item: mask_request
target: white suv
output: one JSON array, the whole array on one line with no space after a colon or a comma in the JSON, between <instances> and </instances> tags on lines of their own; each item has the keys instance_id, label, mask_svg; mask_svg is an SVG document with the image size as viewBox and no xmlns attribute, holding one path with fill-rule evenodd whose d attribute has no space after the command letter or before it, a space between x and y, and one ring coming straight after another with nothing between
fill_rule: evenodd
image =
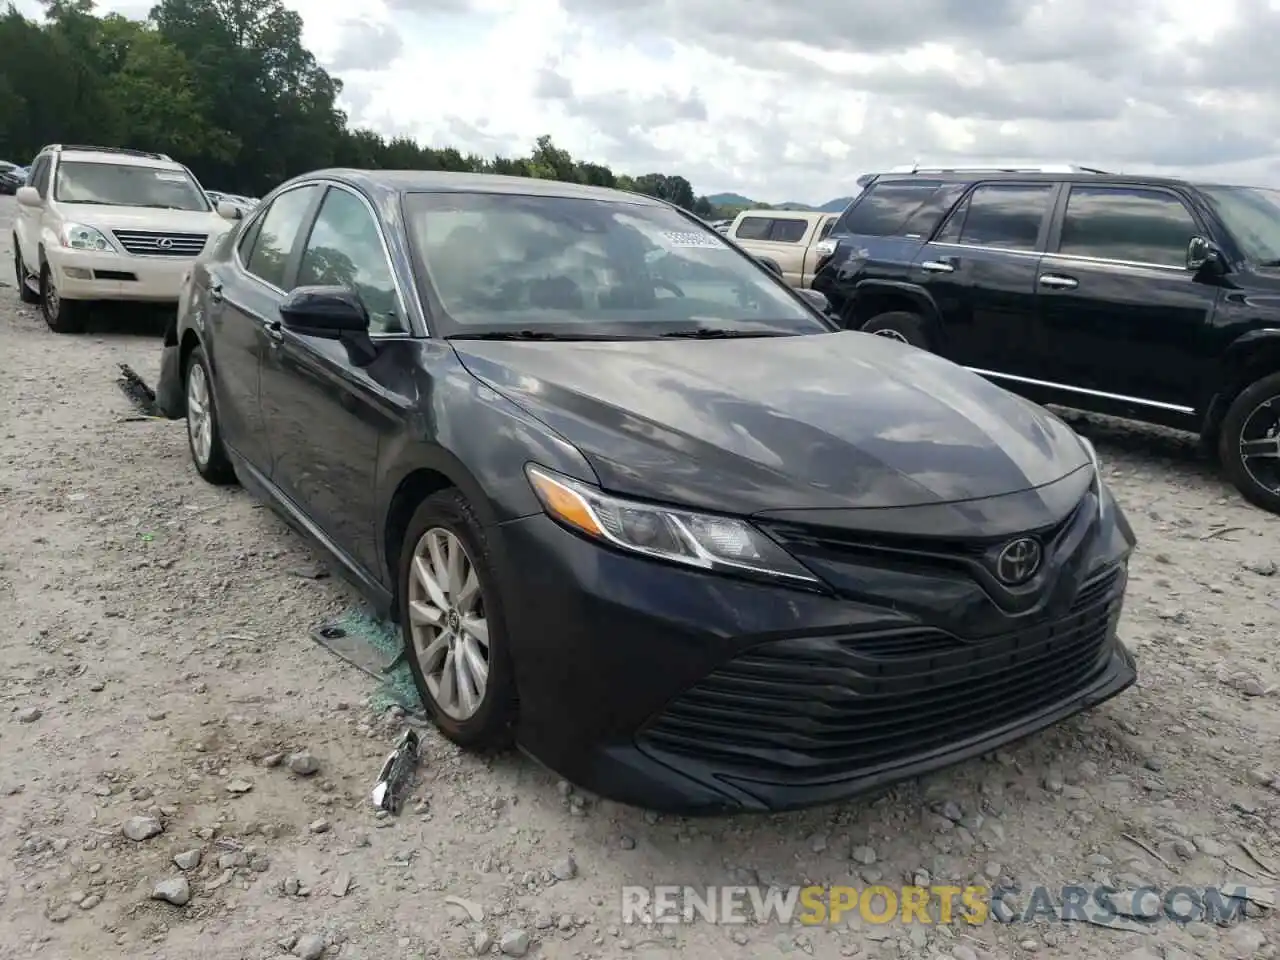
<instances>
[{"instance_id":1,"label":"white suv","mask_svg":"<svg viewBox=\"0 0 1280 960\"><path fill-rule=\"evenodd\" d=\"M32 163L28 185L17 190L18 212L14 228L15 269L22 301L40 304L48 326L59 334L81 330L88 302L104 300L177 303L184 273L193 261L231 227L239 212L229 205L214 209L190 170L164 155L112 148L54 145L43 148Z\"/></svg>"}]
</instances>

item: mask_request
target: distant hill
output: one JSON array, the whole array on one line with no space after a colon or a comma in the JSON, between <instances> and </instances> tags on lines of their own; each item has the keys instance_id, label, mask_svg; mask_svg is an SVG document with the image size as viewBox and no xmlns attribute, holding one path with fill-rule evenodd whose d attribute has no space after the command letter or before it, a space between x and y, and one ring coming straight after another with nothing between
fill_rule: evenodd
<instances>
[{"instance_id":1,"label":"distant hill","mask_svg":"<svg viewBox=\"0 0 1280 960\"><path fill-rule=\"evenodd\" d=\"M755 201L736 193L723 193L709 196L706 198L711 204L717 207L731 207L746 208L755 206Z\"/></svg>"},{"instance_id":2,"label":"distant hill","mask_svg":"<svg viewBox=\"0 0 1280 960\"><path fill-rule=\"evenodd\" d=\"M768 206L777 209L828 212L842 212L853 198L849 197L841 197L830 200L818 206L796 201L791 201L775 204L764 204L736 193L723 193L707 196L708 202L721 209L732 208L742 209Z\"/></svg>"}]
</instances>

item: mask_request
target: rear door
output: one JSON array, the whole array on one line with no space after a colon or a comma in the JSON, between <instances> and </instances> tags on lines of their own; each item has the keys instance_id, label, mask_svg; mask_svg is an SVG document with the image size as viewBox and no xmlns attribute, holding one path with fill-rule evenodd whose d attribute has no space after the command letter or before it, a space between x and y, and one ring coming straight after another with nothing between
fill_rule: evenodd
<instances>
[{"instance_id":1,"label":"rear door","mask_svg":"<svg viewBox=\"0 0 1280 960\"><path fill-rule=\"evenodd\" d=\"M931 241L922 246L913 264L913 279L926 290L938 308L941 331L940 354L985 373L1028 375L1035 367L1034 337L1038 268L1048 234L1059 186L1053 182L978 182L955 208Z\"/></svg>"},{"instance_id":2,"label":"rear door","mask_svg":"<svg viewBox=\"0 0 1280 960\"><path fill-rule=\"evenodd\" d=\"M1187 244L1193 236L1210 234L1178 191L1158 185L1069 183L1038 278L1038 378L1080 395L1103 393L1147 404L1195 407L1195 385L1203 382L1210 356L1201 339L1223 288L1211 276L1186 269Z\"/></svg>"}]
</instances>

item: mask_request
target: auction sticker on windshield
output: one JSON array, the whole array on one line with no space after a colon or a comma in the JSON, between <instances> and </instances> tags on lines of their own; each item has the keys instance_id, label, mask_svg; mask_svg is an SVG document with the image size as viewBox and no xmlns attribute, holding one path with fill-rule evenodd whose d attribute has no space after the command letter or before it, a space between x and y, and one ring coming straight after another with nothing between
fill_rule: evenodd
<instances>
[{"instance_id":1,"label":"auction sticker on windshield","mask_svg":"<svg viewBox=\"0 0 1280 960\"><path fill-rule=\"evenodd\" d=\"M663 231L662 236L672 247L683 248L702 248L719 249L724 244L713 236L692 232L685 232Z\"/></svg>"},{"instance_id":2,"label":"auction sticker on windshield","mask_svg":"<svg viewBox=\"0 0 1280 960\"><path fill-rule=\"evenodd\" d=\"M163 172L157 172L154 177L158 180L168 182L185 182L186 178L184 174L179 174Z\"/></svg>"}]
</instances>

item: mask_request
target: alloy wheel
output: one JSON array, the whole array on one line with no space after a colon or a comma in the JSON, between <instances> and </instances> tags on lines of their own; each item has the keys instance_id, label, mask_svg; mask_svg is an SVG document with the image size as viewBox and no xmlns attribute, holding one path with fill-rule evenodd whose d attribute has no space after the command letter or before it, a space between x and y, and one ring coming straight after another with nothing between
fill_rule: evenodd
<instances>
[{"instance_id":1,"label":"alloy wheel","mask_svg":"<svg viewBox=\"0 0 1280 960\"><path fill-rule=\"evenodd\" d=\"M190 366L187 379L186 404L186 415L188 432L193 454L199 466L204 467L208 465L212 454L213 432L212 408L208 381L203 365L194 361Z\"/></svg>"},{"instance_id":2,"label":"alloy wheel","mask_svg":"<svg viewBox=\"0 0 1280 960\"><path fill-rule=\"evenodd\" d=\"M60 297L50 272L46 274L44 285L44 306L46 313L46 318L54 320L58 318L61 306Z\"/></svg>"},{"instance_id":3,"label":"alloy wheel","mask_svg":"<svg viewBox=\"0 0 1280 960\"><path fill-rule=\"evenodd\" d=\"M1260 486L1275 493L1280 493L1280 397L1272 397L1259 404L1246 418L1240 431L1239 452L1245 470L1253 481Z\"/></svg>"},{"instance_id":4,"label":"alloy wheel","mask_svg":"<svg viewBox=\"0 0 1280 960\"><path fill-rule=\"evenodd\" d=\"M482 592L473 562L459 538L450 531L438 527L426 530L415 547L409 578L409 629L427 689L440 710L454 720L463 721L475 715L483 703L488 684L490 657L489 631Z\"/></svg>"}]
</instances>

